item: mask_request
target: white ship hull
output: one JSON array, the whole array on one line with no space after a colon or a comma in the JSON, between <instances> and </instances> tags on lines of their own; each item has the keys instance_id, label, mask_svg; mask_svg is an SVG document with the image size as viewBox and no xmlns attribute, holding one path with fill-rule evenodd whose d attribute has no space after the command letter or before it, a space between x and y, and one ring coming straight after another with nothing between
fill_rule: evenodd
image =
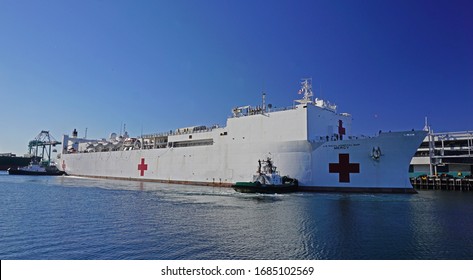
<instances>
[{"instance_id":1,"label":"white ship hull","mask_svg":"<svg viewBox=\"0 0 473 280\"><path fill-rule=\"evenodd\" d=\"M90 140L65 137L63 152L58 165L69 175L164 182L213 185L230 185L240 181L250 181L256 170L258 160L270 156L278 167L281 175L286 175L297 179L301 188L305 190L343 191L404 192L413 191L408 176L408 167L413 155L426 135L425 131L411 131L382 133L375 137L358 137L350 136L351 116L347 114L338 114L326 107L318 105L314 102L306 102L286 110L273 112L265 111L240 115L235 113L234 117L228 119L227 126L196 131L191 129L166 134L147 136L139 139L142 145L133 149L122 148L115 150L86 152L86 142L91 148Z\"/></svg>"}]
</instances>

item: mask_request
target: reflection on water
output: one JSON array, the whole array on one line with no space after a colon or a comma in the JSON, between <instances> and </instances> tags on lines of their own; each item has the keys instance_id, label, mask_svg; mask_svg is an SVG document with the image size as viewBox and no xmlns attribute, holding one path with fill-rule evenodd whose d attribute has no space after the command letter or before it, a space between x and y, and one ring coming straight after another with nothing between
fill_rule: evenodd
<instances>
[{"instance_id":1,"label":"reflection on water","mask_svg":"<svg viewBox=\"0 0 473 280\"><path fill-rule=\"evenodd\" d=\"M88 179L71 177L42 177L10 176L0 173L0 194L2 206L0 210L0 258L5 259L469 259L473 258L473 236L467 233L473 226L471 193L429 191L413 195L295 193L272 195L236 193L230 188L162 184L145 182Z\"/></svg>"}]
</instances>

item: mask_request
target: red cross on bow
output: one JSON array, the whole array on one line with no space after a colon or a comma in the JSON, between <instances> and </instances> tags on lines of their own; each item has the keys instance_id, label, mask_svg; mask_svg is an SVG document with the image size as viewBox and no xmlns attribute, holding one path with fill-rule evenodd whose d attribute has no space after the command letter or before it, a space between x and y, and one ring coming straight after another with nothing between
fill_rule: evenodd
<instances>
[{"instance_id":1,"label":"red cross on bow","mask_svg":"<svg viewBox=\"0 0 473 280\"><path fill-rule=\"evenodd\" d=\"M140 176L144 176L144 170L145 172L148 168L148 166L149 165L145 164L145 159L143 158L141 158L141 162L142 163L138 164L138 169L140 172Z\"/></svg>"},{"instance_id":2,"label":"red cross on bow","mask_svg":"<svg viewBox=\"0 0 473 280\"><path fill-rule=\"evenodd\" d=\"M350 181L350 173L360 173L360 164L358 163L350 163L349 160L349 154L339 154L339 163L329 163L329 173L339 173L339 182L349 183Z\"/></svg>"}]
</instances>

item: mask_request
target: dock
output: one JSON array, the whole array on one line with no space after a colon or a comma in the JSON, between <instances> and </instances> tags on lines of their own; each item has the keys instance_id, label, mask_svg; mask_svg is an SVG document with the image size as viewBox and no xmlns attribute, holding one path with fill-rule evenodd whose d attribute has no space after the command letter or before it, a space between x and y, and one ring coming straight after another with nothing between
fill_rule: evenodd
<instances>
[{"instance_id":1,"label":"dock","mask_svg":"<svg viewBox=\"0 0 473 280\"><path fill-rule=\"evenodd\" d=\"M411 178L410 181L414 188L422 190L442 190L463 191L473 191L473 179L459 178L446 178L430 177L425 178Z\"/></svg>"}]
</instances>

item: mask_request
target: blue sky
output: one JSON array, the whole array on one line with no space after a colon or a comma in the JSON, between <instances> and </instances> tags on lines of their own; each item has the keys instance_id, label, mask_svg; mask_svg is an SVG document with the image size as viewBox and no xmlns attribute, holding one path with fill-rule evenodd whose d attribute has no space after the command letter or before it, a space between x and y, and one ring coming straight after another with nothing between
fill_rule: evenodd
<instances>
[{"instance_id":1,"label":"blue sky","mask_svg":"<svg viewBox=\"0 0 473 280\"><path fill-rule=\"evenodd\" d=\"M422 129L425 115L435 131L473 130L473 72L473 1L380 1L376 0L324 1L209 1L116 1L39 1L1 0L0 5L0 152L25 153L28 142L42 130L49 130L56 139L76 128L82 136L87 127L89 137L101 138L120 131L121 124L125 122L130 135L158 132L194 125L224 124L233 107L260 104L262 90L267 93L267 102L276 107L290 106L297 95L301 77L312 77L316 95L337 104L340 112L352 113L354 133L373 134L380 130Z\"/></svg>"}]
</instances>

